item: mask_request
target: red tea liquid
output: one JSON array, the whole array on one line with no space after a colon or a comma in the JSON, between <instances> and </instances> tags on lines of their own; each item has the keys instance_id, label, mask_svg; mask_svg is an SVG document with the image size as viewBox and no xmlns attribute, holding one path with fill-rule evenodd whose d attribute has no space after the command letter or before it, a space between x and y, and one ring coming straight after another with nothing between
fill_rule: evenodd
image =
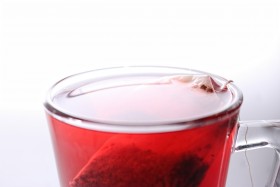
<instances>
[{"instance_id":1,"label":"red tea liquid","mask_svg":"<svg viewBox=\"0 0 280 187\"><path fill-rule=\"evenodd\" d=\"M161 84L139 83L145 77L119 77L117 85L110 85L111 80L104 80L96 83L78 86L71 90L57 95L53 98L53 102L59 107L66 108L69 113L91 121L96 121L96 124L87 124L78 120L61 118L48 112L51 133L62 187L196 187L224 187L232 144L235 133L237 118L237 113L213 115L222 111L230 104L233 96L229 89L221 92L208 92L199 88L194 88L191 82L172 81L168 83ZM194 127L190 124L186 124L182 122L194 120L200 118L206 118ZM127 79L136 79L134 83L126 84ZM151 76L147 79L156 78Z\"/></svg>"}]
</instances>

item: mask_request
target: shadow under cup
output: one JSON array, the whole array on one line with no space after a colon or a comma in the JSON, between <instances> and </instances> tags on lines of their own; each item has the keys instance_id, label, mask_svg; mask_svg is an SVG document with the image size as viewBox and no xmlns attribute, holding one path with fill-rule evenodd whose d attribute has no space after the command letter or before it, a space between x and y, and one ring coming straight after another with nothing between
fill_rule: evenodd
<instances>
[{"instance_id":1,"label":"shadow under cup","mask_svg":"<svg viewBox=\"0 0 280 187\"><path fill-rule=\"evenodd\" d=\"M45 105L60 181L61 187L137 187L224 187L225 185L231 150L235 140L239 111L242 101L242 94L232 83L226 84L227 80L217 76L203 72L182 68L160 67L120 67L97 70L74 75L66 78L55 84L49 91ZM203 77L212 83L213 89L209 91L203 85L198 87L193 84L196 77ZM216 91L214 86L225 85L227 89ZM229 97L223 97L223 92L227 93ZM188 98L188 93L193 93L192 97ZM179 77L188 79L173 79Z\"/></svg>"}]
</instances>

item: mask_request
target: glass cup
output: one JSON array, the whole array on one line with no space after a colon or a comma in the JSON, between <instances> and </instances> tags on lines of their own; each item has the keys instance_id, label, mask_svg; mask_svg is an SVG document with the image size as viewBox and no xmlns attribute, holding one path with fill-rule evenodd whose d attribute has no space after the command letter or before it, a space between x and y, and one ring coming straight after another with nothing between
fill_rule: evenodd
<instances>
[{"instance_id":1,"label":"glass cup","mask_svg":"<svg viewBox=\"0 0 280 187\"><path fill-rule=\"evenodd\" d=\"M121 67L102 69L81 73L67 77L56 83L50 90L44 105L46 110L60 181L61 187L141 187L145 186L154 187L184 187L188 186L201 187L225 187L230 157L237 152L270 146L274 148L279 146L274 129L279 125L279 121L244 122L238 122L239 112L243 98L241 91L230 81L218 76L204 72L182 68L150 66L135 66L133 67ZM274 186L277 181L277 172L275 168L272 172L266 186ZM279 161L275 160L275 167L279 165Z\"/></svg>"}]
</instances>

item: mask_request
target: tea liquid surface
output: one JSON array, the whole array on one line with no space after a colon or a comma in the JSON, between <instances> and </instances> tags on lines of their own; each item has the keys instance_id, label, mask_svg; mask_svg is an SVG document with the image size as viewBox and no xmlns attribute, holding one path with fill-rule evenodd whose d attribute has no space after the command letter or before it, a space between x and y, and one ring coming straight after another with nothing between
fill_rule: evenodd
<instances>
[{"instance_id":1,"label":"tea liquid surface","mask_svg":"<svg viewBox=\"0 0 280 187\"><path fill-rule=\"evenodd\" d=\"M230 91L216 92L208 92L200 88L194 87L192 80L184 82L175 79L169 82L160 82L161 77L147 77L145 74L145 77L126 77L114 78L114 84L111 84L112 80L108 79L79 86L67 92L63 92L54 98L54 103L63 108L66 108L68 112L85 119L110 122L130 123L131 124L135 122L140 123L151 124L154 122L169 122L187 120L198 118L214 114L226 108L232 100L232 96ZM166 77L167 80L173 77ZM129 81L130 83L125 83Z\"/></svg>"}]
</instances>

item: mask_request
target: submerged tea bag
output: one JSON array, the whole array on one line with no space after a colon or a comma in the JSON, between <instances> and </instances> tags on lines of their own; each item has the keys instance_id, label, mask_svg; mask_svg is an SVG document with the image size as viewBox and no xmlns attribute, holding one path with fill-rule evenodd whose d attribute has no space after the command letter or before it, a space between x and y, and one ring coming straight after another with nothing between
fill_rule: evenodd
<instances>
[{"instance_id":1,"label":"submerged tea bag","mask_svg":"<svg viewBox=\"0 0 280 187\"><path fill-rule=\"evenodd\" d=\"M174 187L197 186L201 183L208 169L215 158L219 153L220 148L215 145L215 141L219 140L219 136L223 136L220 132L221 128L209 125L208 129L198 131L197 133L195 129L188 132L181 132L160 134L124 134L116 135L109 139L92 157L88 162L70 182L70 187L122 187L126 186L141 187L145 186L162 187ZM213 133L218 135L215 137L212 136Z\"/></svg>"}]
</instances>

